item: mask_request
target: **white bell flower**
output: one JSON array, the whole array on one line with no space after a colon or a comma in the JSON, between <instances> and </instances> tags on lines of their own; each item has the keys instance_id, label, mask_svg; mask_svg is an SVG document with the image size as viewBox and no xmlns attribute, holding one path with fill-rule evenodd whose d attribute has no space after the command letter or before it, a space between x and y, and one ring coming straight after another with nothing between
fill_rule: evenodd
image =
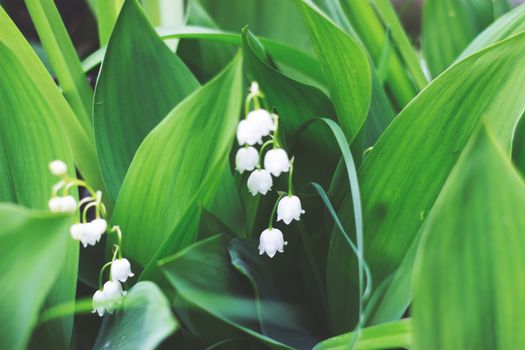
<instances>
[{"instance_id":1,"label":"white bell flower","mask_svg":"<svg viewBox=\"0 0 525 350\"><path fill-rule=\"evenodd\" d=\"M77 202L73 196L68 195L63 197L55 197L51 198L48 202L48 206L51 211L57 213L72 213L76 211L77 207Z\"/></svg>"},{"instance_id":2,"label":"white bell flower","mask_svg":"<svg viewBox=\"0 0 525 350\"><path fill-rule=\"evenodd\" d=\"M306 212L302 208L300 200L297 196L293 195L287 195L280 200L278 204L277 211L277 221L282 220L287 225L291 223L294 219L298 221L300 220L300 216Z\"/></svg>"},{"instance_id":3,"label":"white bell flower","mask_svg":"<svg viewBox=\"0 0 525 350\"><path fill-rule=\"evenodd\" d=\"M133 277L134 275L131 271L131 269L130 262L125 258L121 259L118 259L113 261L111 265L111 275L113 279L122 282L126 282L128 278L129 277Z\"/></svg>"},{"instance_id":4,"label":"white bell flower","mask_svg":"<svg viewBox=\"0 0 525 350\"><path fill-rule=\"evenodd\" d=\"M252 81L249 90L251 94L258 94L260 90L259 88L259 84L255 81Z\"/></svg>"},{"instance_id":5,"label":"white bell flower","mask_svg":"<svg viewBox=\"0 0 525 350\"><path fill-rule=\"evenodd\" d=\"M62 176L66 174L67 172L67 166L63 161L59 160L55 160L49 163L49 168L51 173L56 176Z\"/></svg>"},{"instance_id":6,"label":"white bell flower","mask_svg":"<svg viewBox=\"0 0 525 350\"><path fill-rule=\"evenodd\" d=\"M122 290L121 284L117 281L107 281L103 287L103 291L106 309L107 312L112 313L116 306L120 301L122 296L128 294Z\"/></svg>"},{"instance_id":7,"label":"white bell flower","mask_svg":"<svg viewBox=\"0 0 525 350\"><path fill-rule=\"evenodd\" d=\"M253 147L243 147L238 150L235 157L236 169L241 175L245 171L250 171L254 170L258 163L259 159L258 151Z\"/></svg>"},{"instance_id":8,"label":"white bell flower","mask_svg":"<svg viewBox=\"0 0 525 350\"><path fill-rule=\"evenodd\" d=\"M278 177L283 172L288 172L290 168L290 161L287 154L285 150L281 148L277 148L269 151L265 154L264 161L264 166L266 170L270 172L273 176Z\"/></svg>"},{"instance_id":9,"label":"white bell flower","mask_svg":"<svg viewBox=\"0 0 525 350\"><path fill-rule=\"evenodd\" d=\"M272 178L270 174L267 170L263 169L255 169L250 175L247 181L247 186L252 195L254 196L258 193L265 195L271 188L273 184Z\"/></svg>"},{"instance_id":10,"label":"white bell flower","mask_svg":"<svg viewBox=\"0 0 525 350\"><path fill-rule=\"evenodd\" d=\"M284 253L284 247L288 242L284 241L283 234L279 229L273 228L268 228L261 233L259 246L258 247L260 256L265 253L271 258L273 258L277 252Z\"/></svg>"},{"instance_id":11,"label":"white bell flower","mask_svg":"<svg viewBox=\"0 0 525 350\"><path fill-rule=\"evenodd\" d=\"M252 146L256 144L262 144L262 136L256 125L252 122L247 119L243 119L238 123L237 130L237 138L238 142L241 146L246 144Z\"/></svg>"},{"instance_id":12,"label":"white bell flower","mask_svg":"<svg viewBox=\"0 0 525 350\"><path fill-rule=\"evenodd\" d=\"M106 232L107 228L107 221L101 218L99 218L94 220L89 223L91 226L91 233L95 236L97 237L97 242L99 241L102 235Z\"/></svg>"},{"instance_id":13,"label":"white bell flower","mask_svg":"<svg viewBox=\"0 0 525 350\"><path fill-rule=\"evenodd\" d=\"M92 313L93 313L97 312L100 317L104 316L105 310L106 299L103 291L99 290L98 290L94 293L92 301L93 307Z\"/></svg>"},{"instance_id":14,"label":"white bell flower","mask_svg":"<svg viewBox=\"0 0 525 350\"><path fill-rule=\"evenodd\" d=\"M276 127L271 113L264 109L257 109L248 113L246 120L254 125L253 127L260 137L264 137L269 135L273 131L275 131Z\"/></svg>"}]
</instances>

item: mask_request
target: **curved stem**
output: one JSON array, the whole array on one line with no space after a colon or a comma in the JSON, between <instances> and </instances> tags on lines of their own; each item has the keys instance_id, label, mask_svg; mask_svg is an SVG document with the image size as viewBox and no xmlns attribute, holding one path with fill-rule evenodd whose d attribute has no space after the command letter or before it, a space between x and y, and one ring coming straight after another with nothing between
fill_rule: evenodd
<instances>
[{"instance_id":1,"label":"curved stem","mask_svg":"<svg viewBox=\"0 0 525 350\"><path fill-rule=\"evenodd\" d=\"M111 261L104 264L99 273L99 290L102 290L103 282L102 284L103 278L103 274L106 268L111 265L112 261Z\"/></svg>"},{"instance_id":2,"label":"curved stem","mask_svg":"<svg viewBox=\"0 0 525 350\"><path fill-rule=\"evenodd\" d=\"M273 222L278 205L278 204L282 197L283 197L287 194L285 193L280 193L275 203L270 216L268 228L271 229L273 228Z\"/></svg>"},{"instance_id":3,"label":"curved stem","mask_svg":"<svg viewBox=\"0 0 525 350\"><path fill-rule=\"evenodd\" d=\"M97 205L97 203L96 202L92 202L88 204L84 207L84 209L82 215L82 221L83 223L87 223L87 213L90 208Z\"/></svg>"},{"instance_id":4,"label":"curved stem","mask_svg":"<svg viewBox=\"0 0 525 350\"><path fill-rule=\"evenodd\" d=\"M118 238L118 243L119 251L118 249L119 254L119 258L122 258L122 247L121 249L122 243L122 232L119 226L118 225L114 225L116 226L113 226L110 232L112 233L116 233Z\"/></svg>"},{"instance_id":5,"label":"curved stem","mask_svg":"<svg viewBox=\"0 0 525 350\"><path fill-rule=\"evenodd\" d=\"M259 151L259 160L258 169L260 169L261 168L263 159L262 158L264 151L270 144L274 144L275 140L276 139L272 139L267 141L261 146L261 148Z\"/></svg>"},{"instance_id":6,"label":"curved stem","mask_svg":"<svg viewBox=\"0 0 525 350\"><path fill-rule=\"evenodd\" d=\"M290 167L288 181L288 196L292 196L293 194L293 181L292 181L294 166L294 157L292 157L290 161Z\"/></svg>"}]
</instances>

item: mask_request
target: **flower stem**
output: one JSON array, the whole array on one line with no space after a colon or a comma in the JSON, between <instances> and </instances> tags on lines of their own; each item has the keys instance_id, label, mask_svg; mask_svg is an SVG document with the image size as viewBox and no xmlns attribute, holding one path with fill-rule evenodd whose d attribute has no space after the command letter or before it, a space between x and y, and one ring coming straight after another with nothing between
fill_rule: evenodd
<instances>
[{"instance_id":1,"label":"flower stem","mask_svg":"<svg viewBox=\"0 0 525 350\"><path fill-rule=\"evenodd\" d=\"M290 167L288 179L288 196L292 196L293 194L293 184L292 177L293 179L294 162L294 158L293 156L290 160Z\"/></svg>"},{"instance_id":2,"label":"flower stem","mask_svg":"<svg viewBox=\"0 0 525 350\"><path fill-rule=\"evenodd\" d=\"M118 225L114 225L116 226L113 226L110 232L112 233L116 233L118 238L118 245L119 249L118 251L120 260L122 257L122 232L119 226Z\"/></svg>"},{"instance_id":3,"label":"flower stem","mask_svg":"<svg viewBox=\"0 0 525 350\"><path fill-rule=\"evenodd\" d=\"M274 144L275 140L276 139L272 139L267 141L261 146L261 148L259 151L259 161L258 168L259 170L262 166L262 163L263 159L262 159L264 151L269 145Z\"/></svg>"},{"instance_id":4,"label":"flower stem","mask_svg":"<svg viewBox=\"0 0 525 350\"><path fill-rule=\"evenodd\" d=\"M103 282L102 284L103 279L103 275L106 268L110 266L112 263L112 261L111 261L104 264L99 273L99 290L102 290Z\"/></svg>"},{"instance_id":5,"label":"flower stem","mask_svg":"<svg viewBox=\"0 0 525 350\"><path fill-rule=\"evenodd\" d=\"M282 197L283 197L287 194L285 193L280 193L275 203L270 216L268 228L271 229L273 228L273 221L277 210L278 204Z\"/></svg>"}]
</instances>

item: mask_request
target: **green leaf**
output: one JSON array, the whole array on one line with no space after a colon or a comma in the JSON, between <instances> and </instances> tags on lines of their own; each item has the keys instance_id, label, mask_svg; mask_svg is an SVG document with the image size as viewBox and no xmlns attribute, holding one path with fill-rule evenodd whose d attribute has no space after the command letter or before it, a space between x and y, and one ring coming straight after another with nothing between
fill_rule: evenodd
<instances>
[{"instance_id":1,"label":"green leaf","mask_svg":"<svg viewBox=\"0 0 525 350\"><path fill-rule=\"evenodd\" d=\"M525 306L525 274L523 268L525 261L525 237L523 233L525 222L523 211L525 204L525 185L522 178L512 166L509 158L490 136L487 129L483 128L472 138L442 190L430 215L423 236L414 271L414 292L413 313L414 349L520 349L525 347L525 335L522 331L525 315L522 311Z\"/></svg>"},{"instance_id":2,"label":"green leaf","mask_svg":"<svg viewBox=\"0 0 525 350\"><path fill-rule=\"evenodd\" d=\"M147 134L165 117L168 112L193 91L198 88L199 84L185 65L158 37L145 16L136 0L128 0L124 5L111 37L96 87L94 105L94 118L95 136L103 177L111 203L115 201L129 166L137 149Z\"/></svg>"},{"instance_id":3,"label":"green leaf","mask_svg":"<svg viewBox=\"0 0 525 350\"><path fill-rule=\"evenodd\" d=\"M96 17L99 37L100 46L104 46L107 44L120 11L122 7L126 0L88 0L88 1Z\"/></svg>"},{"instance_id":4,"label":"green leaf","mask_svg":"<svg viewBox=\"0 0 525 350\"><path fill-rule=\"evenodd\" d=\"M514 129L525 108L525 90L519 88L525 79L525 72L522 68L525 51L525 34L520 34L471 56L453 66L434 81L406 107L386 130L365 160L359 172L359 177L363 202L363 210L365 233L365 258L371 269L375 285L379 286L399 266L416 238L425 218L470 136L482 120L494 130L497 141L509 152ZM344 266L342 273L330 288L340 288L342 295L350 295L355 292L355 265L352 261L352 255L343 244L338 244L339 235L333 235L330 256L333 266ZM339 211L339 218L346 219L345 226L352 227L347 215L351 210L350 199L348 195ZM406 297L401 296L398 306L402 312L406 305ZM356 311L350 307L340 312L342 316Z\"/></svg>"},{"instance_id":5,"label":"green leaf","mask_svg":"<svg viewBox=\"0 0 525 350\"><path fill-rule=\"evenodd\" d=\"M11 202L34 208L45 209L50 196L51 187L59 180L49 172L48 163L59 158L69 164L69 174L74 176L74 169L69 145L59 121L55 119L55 111L50 102L32 82L31 73L27 72L10 49L0 42L0 117L1 126L0 133L0 176L3 180L0 186L0 201ZM69 239L63 248L67 256L65 263L56 266L62 268L56 285L47 301L50 305L75 299L78 259L78 243ZM49 339L58 342L57 346L69 345L73 319L69 317L49 325L47 333L52 335Z\"/></svg>"},{"instance_id":6,"label":"green leaf","mask_svg":"<svg viewBox=\"0 0 525 350\"><path fill-rule=\"evenodd\" d=\"M156 284L149 282L139 282L130 289L127 296L123 299L123 303L120 309L112 316L105 317L103 324L94 346L95 349L106 349L110 350L127 349L136 349L151 350L156 349L161 342L175 331L177 327L176 320L172 314L169 301Z\"/></svg>"},{"instance_id":7,"label":"green leaf","mask_svg":"<svg viewBox=\"0 0 525 350\"><path fill-rule=\"evenodd\" d=\"M302 15L315 49L315 51L323 69L331 96L335 107L340 125L349 143L361 129L366 119L371 97L371 84L370 69L366 55L358 43L350 36L340 29L313 4L302 0L296 1Z\"/></svg>"},{"instance_id":8,"label":"green leaf","mask_svg":"<svg viewBox=\"0 0 525 350\"><path fill-rule=\"evenodd\" d=\"M85 179L94 187L98 189L103 189L102 179L100 175L94 142L82 127L75 115L39 58L6 13L3 8L0 8L0 44L10 51L14 60L18 61L21 70L25 71L24 80L16 79L18 85L27 86L33 86L36 94L45 101L46 109L44 113L49 115L45 119L52 119L61 124L54 132L55 136L59 130L67 136L77 166ZM2 83L8 84L6 80L2 77ZM30 108L30 102L27 102L25 107Z\"/></svg>"},{"instance_id":9,"label":"green leaf","mask_svg":"<svg viewBox=\"0 0 525 350\"><path fill-rule=\"evenodd\" d=\"M159 262L164 273L169 281L176 289L179 295L194 308L204 311L210 318L199 317L191 322L193 327L197 327L197 332L207 340L216 341L232 338L240 338L250 336L273 349L292 349L287 346L261 334L257 309L257 305L249 288L231 265L228 255L228 246L229 240L223 235L218 235L198 242L175 255ZM272 307L271 303L268 307Z\"/></svg>"},{"instance_id":10,"label":"green leaf","mask_svg":"<svg viewBox=\"0 0 525 350\"><path fill-rule=\"evenodd\" d=\"M187 210L201 203L209 203L212 197L227 160L234 137L241 104L242 62L240 54L219 76L181 102L145 139L138 150L125 179L116 204L112 222L120 224L124 232L123 249L126 255L132 258L144 268L151 260ZM190 243L194 238L195 232L178 232L180 239Z\"/></svg>"},{"instance_id":11,"label":"green leaf","mask_svg":"<svg viewBox=\"0 0 525 350\"><path fill-rule=\"evenodd\" d=\"M93 92L82 69L79 58L58 11L53 0L25 0L29 13L52 66L53 70L57 77L64 95L88 135L92 135L92 121L91 112L93 96Z\"/></svg>"},{"instance_id":12,"label":"green leaf","mask_svg":"<svg viewBox=\"0 0 525 350\"><path fill-rule=\"evenodd\" d=\"M399 321L383 324L362 329L359 341L356 347L357 350L371 350L380 349L403 348L410 348L412 342L411 319L404 319ZM312 350L345 350L349 349L349 345L354 336L354 333L347 333L323 341L315 346Z\"/></svg>"},{"instance_id":13,"label":"green leaf","mask_svg":"<svg viewBox=\"0 0 525 350\"><path fill-rule=\"evenodd\" d=\"M167 2L163 0L142 0L142 7L151 24L155 27L180 27L185 26L187 15L188 0L176 0ZM172 51L176 52L179 40L168 40L166 44Z\"/></svg>"},{"instance_id":14,"label":"green leaf","mask_svg":"<svg viewBox=\"0 0 525 350\"><path fill-rule=\"evenodd\" d=\"M495 18L494 5L503 8L506 0L497 0L493 1L485 0L429 0L424 3L423 9L422 28L422 43L423 53L432 76L436 76L446 69L476 36L480 32L492 22Z\"/></svg>"},{"instance_id":15,"label":"green leaf","mask_svg":"<svg viewBox=\"0 0 525 350\"><path fill-rule=\"evenodd\" d=\"M39 311L60 273L66 258L68 244L71 240L68 231L73 219L69 216L57 215L41 212L31 211L7 204L0 204L0 220L3 224L0 228L0 244L2 251L0 258L0 268L2 272L0 276L0 306L2 310L0 318L0 347L4 349L23 349L27 346L31 332L36 323ZM70 344L64 344L67 348Z\"/></svg>"}]
</instances>

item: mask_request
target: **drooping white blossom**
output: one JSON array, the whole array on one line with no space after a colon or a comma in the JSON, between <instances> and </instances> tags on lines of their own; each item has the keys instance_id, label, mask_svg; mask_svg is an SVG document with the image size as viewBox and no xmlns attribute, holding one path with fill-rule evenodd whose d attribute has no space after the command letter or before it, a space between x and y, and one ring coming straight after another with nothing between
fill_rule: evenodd
<instances>
[{"instance_id":1,"label":"drooping white blossom","mask_svg":"<svg viewBox=\"0 0 525 350\"><path fill-rule=\"evenodd\" d=\"M243 147L238 150L235 157L236 169L241 175L245 171L250 171L254 170L258 163L259 159L258 151L253 147Z\"/></svg>"},{"instance_id":2,"label":"drooping white blossom","mask_svg":"<svg viewBox=\"0 0 525 350\"><path fill-rule=\"evenodd\" d=\"M259 246L258 247L260 256L265 253L271 258L273 258L277 252L284 253L284 246L288 244L284 240L282 232L278 229L274 228L268 228L261 233Z\"/></svg>"},{"instance_id":3,"label":"drooping white blossom","mask_svg":"<svg viewBox=\"0 0 525 350\"><path fill-rule=\"evenodd\" d=\"M300 200L297 196L293 195L284 196L279 202L277 209L277 221L282 220L287 225L291 223L294 219L298 221L300 220L300 216L306 212L302 208Z\"/></svg>"},{"instance_id":4,"label":"drooping white blossom","mask_svg":"<svg viewBox=\"0 0 525 350\"><path fill-rule=\"evenodd\" d=\"M63 161L59 160L55 160L49 163L49 168L51 173L56 176L62 176L66 174L67 172L67 166Z\"/></svg>"},{"instance_id":5,"label":"drooping white blossom","mask_svg":"<svg viewBox=\"0 0 525 350\"><path fill-rule=\"evenodd\" d=\"M97 237L97 241L100 240L101 236L106 232L107 228L107 222L105 219L99 218L94 220L89 223L91 226L91 231L93 235Z\"/></svg>"},{"instance_id":6,"label":"drooping white blossom","mask_svg":"<svg viewBox=\"0 0 525 350\"><path fill-rule=\"evenodd\" d=\"M73 224L70 229L70 233L73 239L80 241L83 245L85 249L88 245L92 246L99 242L102 236L106 231L107 226L107 222L103 219L96 219L88 223L81 223Z\"/></svg>"},{"instance_id":7,"label":"drooping white blossom","mask_svg":"<svg viewBox=\"0 0 525 350\"><path fill-rule=\"evenodd\" d=\"M93 307L92 313L97 313L101 317L104 315L105 311L105 307L106 301L104 292L101 290L97 290L94 294L92 299Z\"/></svg>"},{"instance_id":8,"label":"drooping white blossom","mask_svg":"<svg viewBox=\"0 0 525 350\"><path fill-rule=\"evenodd\" d=\"M51 211L57 213L72 213L76 211L77 207L77 202L73 196L68 195L63 197L52 197L48 202L48 206Z\"/></svg>"},{"instance_id":9,"label":"drooping white blossom","mask_svg":"<svg viewBox=\"0 0 525 350\"><path fill-rule=\"evenodd\" d=\"M253 125L252 127L259 136L262 137L268 136L272 131L275 131L276 126L273 119L272 115L267 110L263 109L257 109L248 113L246 120Z\"/></svg>"},{"instance_id":10,"label":"drooping white blossom","mask_svg":"<svg viewBox=\"0 0 525 350\"><path fill-rule=\"evenodd\" d=\"M290 168L290 161L287 154L285 150L281 148L276 148L269 151L265 154L264 161L264 168L272 174L273 176L278 177L283 172L288 172Z\"/></svg>"},{"instance_id":11,"label":"drooping white blossom","mask_svg":"<svg viewBox=\"0 0 525 350\"><path fill-rule=\"evenodd\" d=\"M271 188L273 184L272 178L270 174L267 170L263 169L255 169L250 175L247 181L247 186L251 194L254 196L258 193L265 195Z\"/></svg>"},{"instance_id":12,"label":"drooping white blossom","mask_svg":"<svg viewBox=\"0 0 525 350\"><path fill-rule=\"evenodd\" d=\"M256 144L262 144L262 136L260 132L257 127L257 125L247 119L242 119L237 126L237 132L236 134L239 145L247 145L252 146Z\"/></svg>"},{"instance_id":13,"label":"drooping white blossom","mask_svg":"<svg viewBox=\"0 0 525 350\"><path fill-rule=\"evenodd\" d=\"M112 313L117 305L120 301L122 296L126 295L126 292L123 291L121 285L118 281L107 281L103 287L103 291L105 303L105 308L107 312Z\"/></svg>"},{"instance_id":14,"label":"drooping white blossom","mask_svg":"<svg viewBox=\"0 0 525 350\"><path fill-rule=\"evenodd\" d=\"M113 279L122 282L126 282L129 277L133 277L135 275L131 272L131 268L130 263L127 259L123 258L122 259L118 259L113 261L111 265L111 275Z\"/></svg>"}]
</instances>

